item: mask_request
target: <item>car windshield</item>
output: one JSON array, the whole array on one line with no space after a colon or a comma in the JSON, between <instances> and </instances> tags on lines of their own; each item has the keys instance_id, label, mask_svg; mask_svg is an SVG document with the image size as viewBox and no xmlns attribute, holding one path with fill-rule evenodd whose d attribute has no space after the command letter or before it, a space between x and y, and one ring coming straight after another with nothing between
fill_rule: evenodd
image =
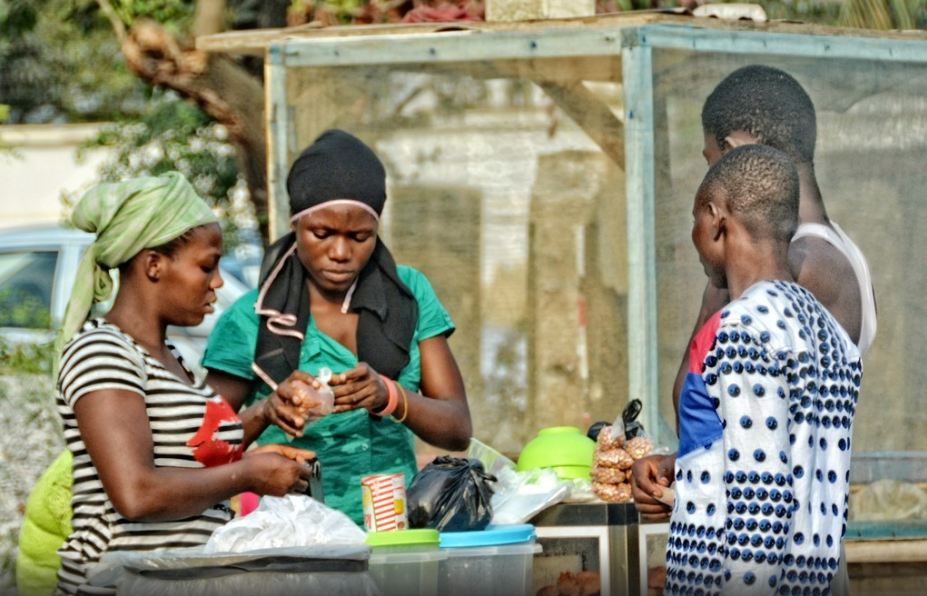
<instances>
[{"instance_id":1,"label":"car windshield","mask_svg":"<svg viewBox=\"0 0 927 596\"><path fill-rule=\"evenodd\" d=\"M50 251L22 251L0 254L0 326L5 327L36 329L48 328L51 324L51 303L53 287L59 252Z\"/></svg>"}]
</instances>

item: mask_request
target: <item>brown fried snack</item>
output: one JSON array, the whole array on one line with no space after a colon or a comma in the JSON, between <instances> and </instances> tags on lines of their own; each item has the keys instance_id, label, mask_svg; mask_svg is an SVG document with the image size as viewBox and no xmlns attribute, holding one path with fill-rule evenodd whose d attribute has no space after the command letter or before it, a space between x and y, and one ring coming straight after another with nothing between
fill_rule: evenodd
<instances>
[{"instance_id":1,"label":"brown fried snack","mask_svg":"<svg viewBox=\"0 0 927 596\"><path fill-rule=\"evenodd\" d=\"M625 483L617 484L610 484L593 481L592 486L593 492L604 501L617 503L630 502L631 498L631 492L630 485Z\"/></svg>"},{"instance_id":2,"label":"brown fried snack","mask_svg":"<svg viewBox=\"0 0 927 596\"><path fill-rule=\"evenodd\" d=\"M601 582L599 573L591 571L581 571L575 575L575 581L581 586L581 596L600 596L601 590Z\"/></svg>"},{"instance_id":3,"label":"brown fried snack","mask_svg":"<svg viewBox=\"0 0 927 596\"><path fill-rule=\"evenodd\" d=\"M618 448L603 450L597 450L594 454L594 467L600 467L615 468L625 470L631 467L634 460L624 449Z\"/></svg>"},{"instance_id":4,"label":"brown fried snack","mask_svg":"<svg viewBox=\"0 0 927 596\"><path fill-rule=\"evenodd\" d=\"M625 437L623 433L617 437L611 437L610 432L614 426L607 426L602 428L597 437L597 448L604 450L618 448L622 447L625 441Z\"/></svg>"},{"instance_id":5,"label":"brown fried snack","mask_svg":"<svg viewBox=\"0 0 927 596\"><path fill-rule=\"evenodd\" d=\"M632 499L632 494L631 485L628 483L622 483L618 485L618 494L620 501L618 502L630 502Z\"/></svg>"},{"instance_id":6,"label":"brown fried snack","mask_svg":"<svg viewBox=\"0 0 927 596\"><path fill-rule=\"evenodd\" d=\"M647 573L647 596L663 596L667 576L666 567L661 566L659 567L648 568Z\"/></svg>"},{"instance_id":7,"label":"brown fried snack","mask_svg":"<svg viewBox=\"0 0 927 596\"><path fill-rule=\"evenodd\" d=\"M640 436L632 439L626 442L624 447L628 454L635 460L637 460L649 454L653 448L653 442L649 437Z\"/></svg>"},{"instance_id":8,"label":"brown fried snack","mask_svg":"<svg viewBox=\"0 0 927 596\"><path fill-rule=\"evenodd\" d=\"M541 588L536 594L536 596L560 596L559 588L555 585L549 585Z\"/></svg>"},{"instance_id":9,"label":"brown fried snack","mask_svg":"<svg viewBox=\"0 0 927 596\"><path fill-rule=\"evenodd\" d=\"M626 471L615 468L599 467L594 467L591 472L591 478L596 481L609 484L617 484L625 482L628 476Z\"/></svg>"},{"instance_id":10,"label":"brown fried snack","mask_svg":"<svg viewBox=\"0 0 927 596\"><path fill-rule=\"evenodd\" d=\"M581 586L575 577L573 573L569 571L566 571L561 573L558 579L557 586L560 596L582 596L582 590Z\"/></svg>"}]
</instances>

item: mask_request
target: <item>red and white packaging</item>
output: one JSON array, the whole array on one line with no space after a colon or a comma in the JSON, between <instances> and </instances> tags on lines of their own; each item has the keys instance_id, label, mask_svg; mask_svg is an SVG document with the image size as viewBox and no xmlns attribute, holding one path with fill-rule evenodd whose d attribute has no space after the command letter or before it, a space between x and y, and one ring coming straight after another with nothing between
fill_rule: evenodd
<instances>
[{"instance_id":1,"label":"red and white packaging","mask_svg":"<svg viewBox=\"0 0 927 596\"><path fill-rule=\"evenodd\" d=\"M379 532L400 530L408 528L408 523L406 511L406 498L404 474L400 473L367 476L361 479L362 499L365 529L369 532Z\"/></svg>"}]
</instances>

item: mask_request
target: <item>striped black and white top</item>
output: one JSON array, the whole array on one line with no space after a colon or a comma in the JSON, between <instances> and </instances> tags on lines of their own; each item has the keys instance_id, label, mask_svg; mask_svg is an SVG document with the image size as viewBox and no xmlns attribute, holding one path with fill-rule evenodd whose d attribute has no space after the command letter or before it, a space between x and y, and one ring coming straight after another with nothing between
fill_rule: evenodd
<instances>
[{"instance_id":1,"label":"striped black and white top","mask_svg":"<svg viewBox=\"0 0 927 596\"><path fill-rule=\"evenodd\" d=\"M195 516L166 522L133 522L122 517L114 508L103 487L98 474L81 438L73 408L80 397L96 391L125 390L136 394L145 401L152 430L154 461L156 467L203 468L239 460L242 454L243 428L240 419L227 403L200 379L191 385L168 370L119 328L101 319L89 321L65 348L61 359L56 397L67 444L74 456L73 512L72 533L59 552L62 558L56 594L113 594L113 590L91 586L86 582L87 573L103 554L110 551L146 551L203 545L214 530L229 521L231 513L227 500Z\"/></svg>"}]
</instances>

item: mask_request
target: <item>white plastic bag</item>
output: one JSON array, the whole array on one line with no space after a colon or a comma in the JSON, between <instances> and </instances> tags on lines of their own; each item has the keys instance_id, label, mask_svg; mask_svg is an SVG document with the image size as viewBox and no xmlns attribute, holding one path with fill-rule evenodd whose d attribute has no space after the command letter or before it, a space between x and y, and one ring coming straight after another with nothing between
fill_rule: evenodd
<instances>
[{"instance_id":1,"label":"white plastic bag","mask_svg":"<svg viewBox=\"0 0 927 596\"><path fill-rule=\"evenodd\" d=\"M505 469L500 472L498 485L502 488L492 498L493 517L491 521L495 524L516 524L525 523L541 511L566 499L571 493L571 482L560 479L551 467L518 472L513 469Z\"/></svg>"},{"instance_id":2,"label":"white plastic bag","mask_svg":"<svg viewBox=\"0 0 927 596\"><path fill-rule=\"evenodd\" d=\"M494 484L495 492L491 500L493 513L492 524L516 524L525 523L542 510L566 499L571 493L572 481L561 480L552 469L548 468L518 472L514 462L491 447L472 437L467 457L482 461L485 470L492 473L498 480Z\"/></svg>"},{"instance_id":3,"label":"white plastic bag","mask_svg":"<svg viewBox=\"0 0 927 596\"><path fill-rule=\"evenodd\" d=\"M568 496L564 498L564 502L573 503L580 503L594 501L598 498L593 492L591 480L584 478L575 478L569 481L570 485L570 491Z\"/></svg>"},{"instance_id":4,"label":"white plastic bag","mask_svg":"<svg viewBox=\"0 0 927 596\"><path fill-rule=\"evenodd\" d=\"M213 532L205 547L205 554L238 553L262 549L286 547L304 547L322 545L349 545L364 544L367 535L347 516L305 495L288 495L282 498L266 496L261 499L258 508L245 517L235 519Z\"/></svg>"}]
</instances>

